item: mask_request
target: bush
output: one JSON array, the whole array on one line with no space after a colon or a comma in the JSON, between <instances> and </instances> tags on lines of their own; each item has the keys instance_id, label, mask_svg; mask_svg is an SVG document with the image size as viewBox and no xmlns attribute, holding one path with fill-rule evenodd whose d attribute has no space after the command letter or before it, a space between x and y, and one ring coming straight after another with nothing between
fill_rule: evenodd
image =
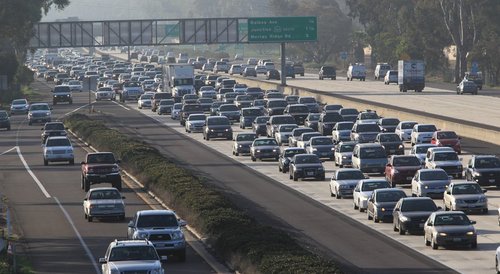
<instances>
[{"instance_id":1,"label":"bush","mask_svg":"<svg viewBox=\"0 0 500 274\"><path fill-rule=\"evenodd\" d=\"M124 167L130 172L145 180L145 186L155 192L179 212L183 212L190 224L209 238L217 254L226 260L232 262L235 268L244 272L248 269L255 269L260 272L267 273L340 273L335 263L326 260L304 249L285 232L259 224L209 185L203 183L188 170L176 165L154 148L143 142L126 136L118 131L107 128L102 122L94 120L85 115L79 114L73 114L65 119L65 124L82 138L100 150L108 150L114 152L122 161ZM157 190L165 191L159 194ZM235 258L244 258L239 260Z\"/></svg>"}]
</instances>

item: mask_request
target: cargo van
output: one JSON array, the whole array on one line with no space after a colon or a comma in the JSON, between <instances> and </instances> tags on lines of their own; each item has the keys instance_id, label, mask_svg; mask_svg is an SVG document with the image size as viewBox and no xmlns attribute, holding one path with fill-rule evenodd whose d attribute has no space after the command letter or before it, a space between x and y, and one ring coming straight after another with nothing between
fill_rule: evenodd
<instances>
[{"instance_id":1,"label":"cargo van","mask_svg":"<svg viewBox=\"0 0 500 274\"><path fill-rule=\"evenodd\" d=\"M347 76L347 81L351 81L354 79L358 79L361 81L365 81L366 75L366 69L364 65L365 64L356 63L355 64L351 64L348 69Z\"/></svg>"}]
</instances>

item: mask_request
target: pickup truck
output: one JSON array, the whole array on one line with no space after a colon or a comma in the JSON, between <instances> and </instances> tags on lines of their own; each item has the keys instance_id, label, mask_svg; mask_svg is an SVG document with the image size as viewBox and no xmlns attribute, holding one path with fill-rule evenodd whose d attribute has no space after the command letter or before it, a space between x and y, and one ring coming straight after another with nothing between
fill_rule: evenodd
<instances>
[{"instance_id":1,"label":"pickup truck","mask_svg":"<svg viewBox=\"0 0 500 274\"><path fill-rule=\"evenodd\" d=\"M115 159L113 153L109 152L100 152L98 153L88 153L86 156L86 160L81 162L81 188L87 192L92 184L106 183L111 183L113 187L121 191L122 187L122 183L120 173L120 168L117 164L121 162Z\"/></svg>"}]
</instances>

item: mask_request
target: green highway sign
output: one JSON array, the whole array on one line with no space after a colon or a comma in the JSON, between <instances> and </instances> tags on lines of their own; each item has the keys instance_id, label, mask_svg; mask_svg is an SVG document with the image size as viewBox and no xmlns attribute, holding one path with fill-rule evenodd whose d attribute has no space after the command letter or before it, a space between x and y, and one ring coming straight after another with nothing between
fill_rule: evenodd
<instances>
[{"instance_id":1,"label":"green highway sign","mask_svg":"<svg viewBox=\"0 0 500 274\"><path fill-rule=\"evenodd\" d=\"M270 18L248 18L248 42L294 42L317 41L317 17L274 17Z\"/></svg>"}]
</instances>

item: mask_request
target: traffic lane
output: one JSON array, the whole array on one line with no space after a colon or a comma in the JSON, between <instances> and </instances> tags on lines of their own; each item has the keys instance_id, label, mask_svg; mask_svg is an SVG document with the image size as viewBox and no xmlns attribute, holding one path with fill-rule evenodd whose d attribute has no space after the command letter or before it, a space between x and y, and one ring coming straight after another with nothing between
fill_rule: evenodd
<instances>
[{"instance_id":1,"label":"traffic lane","mask_svg":"<svg viewBox=\"0 0 500 274\"><path fill-rule=\"evenodd\" d=\"M329 193L328 182L314 182L308 181L298 182L294 182L288 179L288 174L282 174L277 171L276 162L266 161L255 163L251 161L249 157L241 156L239 157L231 155L231 142L227 142L219 141L209 142L202 140L201 134L190 134L184 133L183 127L179 126L178 121L174 121L166 116L158 116L146 110L142 110L143 113L159 120L169 127L177 129L179 133L209 145L216 150L282 183L287 186L296 190L328 206L338 210L343 213L368 226L373 228L398 241L433 258L439 258L439 262L446 262L448 266L452 267L462 272L471 272L470 266L466 262L471 255L470 250L463 250L457 254L451 254L446 251L439 253L428 252L427 248L422 244L423 240L419 237L411 236L401 239L397 238L397 233L392 232L392 225L383 224L382 229L372 222L367 221L366 213L358 215L357 218L352 216L352 200L342 200L348 202L339 208L340 201L330 197ZM490 195L490 215L483 215L473 216L473 219L478 221L477 227L479 231L479 252L474 253L476 259L483 262L482 267L475 270L484 273L492 271L492 264L489 263L491 249L500 238L496 234L497 223L496 218L491 215L496 215L497 203L500 201L497 190L497 194ZM498 147L493 148L485 143L479 143L474 140L463 139L463 148L470 150L478 154L493 150L498 151ZM333 162L328 161L324 163L327 172L326 177L329 178L337 168L333 164ZM463 163L467 163L472 153L465 151L461 157ZM408 196L411 196L409 185L403 186ZM235 133L243 131L236 126L232 126ZM435 200L439 206L443 206L441 200ZM406 152L409 152L410 146L407 142L406 147ZM383 178L383 176L369 174L373 177Z\"/></svg>"},{"instance_id":2,"label":"traffic lane","mask_svg":"<svg viewBox=\"0 0 500 274\"><path fill-rule=\"evenodd\" d=\"M154 145L163 153L195 170L199 175L207 178L224 192L237 204L257 219L279 227L300 238L309 246L313 246L344 264L350 272L368 271L382 273L407 271L415 273L428 272L440 273L453 271L434 261L368 228L357 223L313 200L239 163L219 152L217 147L211 148L205 146L170 127L159 127L148 118L133 111L127 111L116 105L103 102L95 105L96 109L112 114L115 118L107 120L112 126ZM231 142L210 141L210 144L227 144ZM372 243L374 248L366 249L366 242ZM159 119L168 119L164 115ZM150 110L143 111L152 114ZM134 107L131 103L127 107Z\"/></svg>"}]
</instances>

